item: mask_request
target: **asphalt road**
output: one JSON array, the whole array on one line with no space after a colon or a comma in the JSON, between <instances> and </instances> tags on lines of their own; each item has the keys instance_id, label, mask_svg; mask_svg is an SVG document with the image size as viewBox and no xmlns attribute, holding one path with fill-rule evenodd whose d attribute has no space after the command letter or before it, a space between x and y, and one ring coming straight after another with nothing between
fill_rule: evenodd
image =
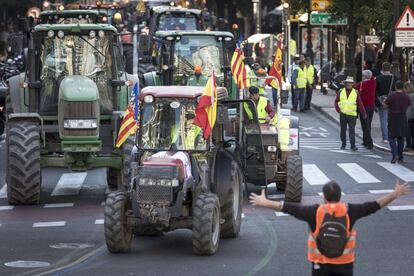
<instances>
[{"instance_id":1,"label":"asphalt road","mask_svg":"<svg viewBox=\"0 0 414 276\"><path fill-rule=\"evenodd\" d=\"M245 204L241 232L239 238L221 240L218 254L210 257L193 256L191 245L191 231L184 230L168 233L161 237L135 237L131 253L114 255L106 250L103 234L103 202L105 198L105 175L103 170L96 170L85 173L75 173L59 169L47 169L43 171L42 203L38 206L8 206L5 193L5 144L0 142L0 275L233 275L310 275L310 265L306 260L307 225L288 216ZM397 165L389 166L390 154L374 150L370 151L361 149L357 152L340 151L338 127L314 112L301 114L301 152L304 162L304 203L322 202L320 195L322 184L328 180L337 180L343 188L344 200L348 202L358 202L374 199L393 187L397 176L408 181L414 181L414 159L407 157L404 166ZM355 264L355 275L408 276L414 273L414 193L393 203L393 207L387 208L358 222L356 228L358 232L357 245L357 260ZM18 265L43 267L14 267Z\"/></svg>"}]
</instances>

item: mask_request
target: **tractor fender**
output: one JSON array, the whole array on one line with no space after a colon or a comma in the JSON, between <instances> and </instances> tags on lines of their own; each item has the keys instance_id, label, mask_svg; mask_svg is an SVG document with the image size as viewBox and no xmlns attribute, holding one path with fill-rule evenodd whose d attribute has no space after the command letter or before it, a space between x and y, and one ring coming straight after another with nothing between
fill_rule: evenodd
<instances>
[{"instance_id":1,"label":"tractor fender","mask_svg":"<svg viewBox=\"0 0 414 276\"><path fill-rule=\"evenodd\" d=\"M24 103L24 89L20 87L21 82L23 82L25 74L21 73L22 74L18 75L12 77L8 79L8 83L10 94L10 99L11 105L13 112L19 113L22 112L26 112L27 108Z\"/></svg>"},{"instance_id":2,"label":"tractor fender","mask_svg":"<svg viewBox=\"0 0 414 276\"><path fill-rule=\"evenodd\" d=\"M219 198L220 206L224 206L227 198L232 189L231 173L232 171L232 162L234 158L231 153L223 149L219 149L216 153L214 159L214 172L212 186L212 192L216 194Z\"/></svg>"},{"instance_id":3,"label":"tractor fender","mask_svg":"<svg viewBox=\"0 0 414 276\"><path fill-rule=\"evenodd\" d=\"M29 121L42 123L42 121L41 116L37 113L10 113L12 114L8 114L8 118L7 118L9 122L22 121Z\"/></svg>"},{"instance_id":4,"label":"tractor fender","mask_svg":"<svg viewBox=\"0 0 414 276\"><path fill-rule=\"evenodd\" d=\"M295 116L291 116L290 125L290 130L291 130L289 143L289 147L293 154L298 155L299 155L300 150L299 146L300 140L299 118L300 117ZM297 132L291 131L294 130L297 129Z\"/></svg>"}]
</instances>

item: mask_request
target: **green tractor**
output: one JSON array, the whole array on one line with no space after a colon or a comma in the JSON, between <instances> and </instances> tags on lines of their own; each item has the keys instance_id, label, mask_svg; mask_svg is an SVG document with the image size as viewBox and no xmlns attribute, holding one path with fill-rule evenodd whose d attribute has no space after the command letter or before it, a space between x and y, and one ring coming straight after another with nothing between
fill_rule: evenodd
<instances>
[{"instance_id":1,"label":"green tractor","mask_svg":"<svg viewBox=\"0 0 414 276\"><path fill-rule=\"evenodd\" d=\"M209 77L213 71L217 79L218 86L226 87L229 92L230 98L235 99L237 95L237 88L232 80L229 60L231 59L229 48L232 46L234 37L230 32L210 31L158 31L155 36L158 43L158 48L155 55L157 70L144 74L143 82L145 86L164 85L187 85L190 78L194 73L194 67L199 64L202 68L202 74Z\"/></svg>"},{"instance_id":2,"label":"green tractor","mask_svg":"<svg viewBox=\"0 0 414 276\"><path fill-rule=\"evenodd\" d=\"M132 79L124 72L119 37L115 28L106 24L77 23L79 24L38 24L29 33L25 72L10 79L6 97L7 135L6 139L7 157L7 183L9 204L39 204L41 192L41 168L50 167L60 167L80 171L96 168L107 168L107 178L109 189L122 189L127 185L128 171L133 142L130 138L120 149L114 147L123 113L129 102Z\"/></svg>"}]
</instances>

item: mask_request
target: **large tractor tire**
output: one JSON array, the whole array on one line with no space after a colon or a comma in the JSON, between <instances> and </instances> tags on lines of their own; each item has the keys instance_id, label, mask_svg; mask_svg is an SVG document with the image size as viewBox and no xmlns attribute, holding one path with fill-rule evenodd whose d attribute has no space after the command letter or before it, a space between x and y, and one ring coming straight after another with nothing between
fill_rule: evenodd
<instances>
[{"instance_id":1,"label":"large tractor tire","mask_svg":"<svg viewBox=\"0 0 414 276\"><path fill-rule=\"evenodd\" d=\"M192 237L193 250L196 255L212 255L217 252L220 236L220 205L218 197L214 194L208 193L202 193L195 199L193 214Z\"/></svg>"},{"instance_id":2,"label":"large tractor tire","mask_svg":"<svg viewBox=\"0 0 414 276\"><path fill-rule=\"evenodd\" d=\"M39 127L37 123L33 122L20 122L8 122L6 139L7 157L7 174L6 178L7 184L7 194L9 204L14 205L38 204L40 200L41 188L40 150L40 142Z\"/></svg>"},{"instance_id":3,"label":"large tractor tire","mask_svg":"<svg viewBox=\"0 0 414 276\"><path fill-rule=\"evenodd\" d=\"M127 191L131 178L131 172L132 152L134 145L134 136L129 136L122 146L123 166L122 170L117 169L111 167L107 168L107 180L108 186L110 190L118 190Z\"/></svg>"},{"instance_id":4,"label":"large tractor tire","mask_svg":"<svg viewBox=\"0 0 414 276\"><path fill-rule=\"evenodd\" d=\"M302 158L297 155L292 155L287 158L287 166L286 170L287 170L286 186L285 191L285 200L291 202L300 202L302 198L303 184L303 177Z\"/></svg>"},{"instance_id":5,"label":"large tractor tire","mask_svg":"<svg viewBox=\"0 0 414 276\"><path fill-rule=\"evenodd\" d=\"M139 63L138 66L138 75L140 83L140 88L147 86L145 83L144 78L145 77L143 77L145 73L152 72L157 70L155 66L151 64L145 63Z\"/></svg>"},{"instance_id":6,"label":"large tractor tire","mask_svg":"<svg viewBox=\"0 0 414 276\"><path fill-rule=\"evenodd\" d=\"M124 253L130 251L131 245L133 238L133 233L132 229L129 229L127 225L127 213L129 204L127 195L123 192L115 192L108 195L105 203L104 216L104 229L105 239L108 250L112 253Z\"/></svg>"},{"instance_id":7,"label":"large tractor tire","mask_svg":"<svg viewBox=\"0 0 414 276\"><path fill-rule=\"evenodd\" d=\"M221 229L220 233L222 238L232 238L237 237L240 231L241 221L242 208L243 196L244 183L243 179L243 175L237 162L233 160L232 165L231 176L232 188L224 205L221 210L221 216L224 221L225 222L221 225Z\"/></svg>"}]
</instances>

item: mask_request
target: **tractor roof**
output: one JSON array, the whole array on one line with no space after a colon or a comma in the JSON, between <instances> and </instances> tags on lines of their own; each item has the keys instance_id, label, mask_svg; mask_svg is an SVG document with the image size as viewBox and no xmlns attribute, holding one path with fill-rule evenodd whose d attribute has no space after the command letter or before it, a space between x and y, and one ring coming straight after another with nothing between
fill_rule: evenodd
<instances>
[{"instance_id":1,"label":"tractor roof","mask_svg":"<svg viewBox=\"0 0 414 276\"><path fill-rule=\"evenodd\" d=\"M233 34L229 32L219 31L178 31L174 30L172 31L157 31L155 35L155 36L160 38L164 38L168 36L187 36L192 35L203 36L230 37L234 40L234 38Z\"/></svg>"},{"instance_id":2,"label":"tractor roof","mask_svg":"<svg viewBox=\"0 0 414 276\"><path fill-rule=\"evenodd\" d=\"M52 30L55 30L60 31L58 30L73 32L73 33L90 30L96 30L111 31L115 33L117 33L117 32L116 28L108 24L40 24L36 26L35 26L34 30L37 32Z\"/></svg>"},{"instance_id":3,"label":"tractor roof","mask_svg":"<svg viewBox=\"0 0 414 276\"><path fill-rule=\"evenodd\" d=\"M200 10L196 9L192 9L182 8L171 6L155 6L157 7L153 7L152 10L154 13L158 13L158 14L170 12L171 13L186 13L199 15L203 12Z\"/></svg>"},{"instance_id":4,"label":"tractor roof","mask_svg":"<svg viewBox=\"0 0 414 276\"><path fill-rule=\"evenodd\" d=\"M204 90L204 87L187 86L152 86L144 88L141 92L139 96L143 97L147 95L151 95L157 98L195 98L202 95Z\"/></svg>"},{"instance_id":5,"label":"tractor roof","mask_svg":"<svg viewBox=\"0 0 414 276\"><path fill-rule=\"evenodd\" d=\"M61 11L51 10L41 12L40 17L47 16L55 15L63 17L77 17L80 15L92 15L99 16L97 15L104 13L102 12L98 12L97 10L93 10L87 9L82 10L76 9L78 10L65 10Z\"/></svg>"}]
</instances>

